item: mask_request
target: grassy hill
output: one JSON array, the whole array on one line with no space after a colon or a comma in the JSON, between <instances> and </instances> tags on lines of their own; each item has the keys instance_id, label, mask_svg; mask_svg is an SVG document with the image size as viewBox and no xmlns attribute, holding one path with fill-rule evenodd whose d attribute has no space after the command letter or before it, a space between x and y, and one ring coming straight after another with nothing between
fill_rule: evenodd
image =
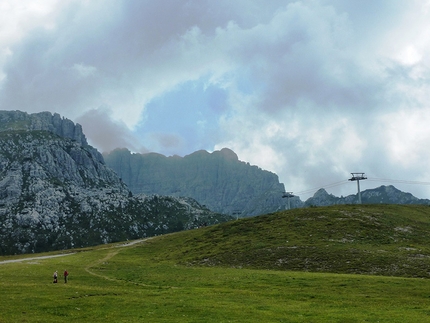
<instances>
[{"instance_id":1,"label":"grassy hill","mask_svg":"<svg viewBox=\"0 0 430 323\"><path fill-rule=\"evenodd\" d=\"M79 250L66 256L49 259L33 259L15 263L0 264L0 322L331 322L430 322L430 280L415 277L428 277L430 206L381 206L357 205L300 209L240 220L209 227L161 236L133 244L114 244ZM68 283L52 284L51 276L56 269L61 273L66 268L70 274ZM16 259L14 257L0 257L0 261Z\"/></svg>"},{"instance_id":2,"label":"grassy hill","mask_svg":"<svg viewBox=\"0 0 430 323\"><path fill-rule=\"evenodd\" d=\"M373 274L393 276L430 277L430 206L376 205L345 205L338 206L296 209L227 223L192 232L186 232L173 236L162 237L165 246L170 244L176 247L159 250L160 256L187 265L220 266L226 267L285 270L342 273Z\"/></svg>"}]
</instances>

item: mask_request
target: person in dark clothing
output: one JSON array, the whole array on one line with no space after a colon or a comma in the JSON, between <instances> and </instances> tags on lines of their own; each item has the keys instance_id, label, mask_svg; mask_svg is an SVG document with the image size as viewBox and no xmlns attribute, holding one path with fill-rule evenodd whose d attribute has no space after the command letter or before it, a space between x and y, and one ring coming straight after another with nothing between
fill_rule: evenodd
<instances>
[{"instance_id":1,"label":"person in dark clothing","mask_svg":"<svg viewBox=\"0 0 430 323\"><path fill-rule=\"evenodd\" d=\"M56 270L53 275L53 283L57 283L57 279L58 275Z\"/></svg>"},{"instance_id":2,"label":"person in dark clothing","mask_svg":"<svg viewBox=\"0 0 430 323\"><path fill-rule=\"evenodd\" d=\"M69 273L68 273L66 269L64 272L64 282L67 283Z\"/></svg>"}]
</instances>

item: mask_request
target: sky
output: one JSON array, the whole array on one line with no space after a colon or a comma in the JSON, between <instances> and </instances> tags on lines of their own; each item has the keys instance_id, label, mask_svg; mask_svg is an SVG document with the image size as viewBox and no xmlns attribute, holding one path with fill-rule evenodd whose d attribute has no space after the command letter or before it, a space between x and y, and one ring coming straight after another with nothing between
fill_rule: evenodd
<instances>
[{"instance_id":1,"label":"sky","mask_svg":"<svg viewBox=\"0 0 430 323\"><path fill-rule=\"evenodd\" d=\"M357 183L349 180L354 172L365 173L367 180L359 181L362 190L385 185L393 185L420 198L430 198L430 0L424 0L216 0L0 0L0 110L49 111L81 124L90 144L102 152L124 147L136 153L156 152L168 156L175 155L184 156L201 149L211 152L226 147L234 151L241 160L277 174L287 190L304 200L313 195L318 188L325 188L328 193L344 196L357 193Z\"/></svg>"}]
</instances>

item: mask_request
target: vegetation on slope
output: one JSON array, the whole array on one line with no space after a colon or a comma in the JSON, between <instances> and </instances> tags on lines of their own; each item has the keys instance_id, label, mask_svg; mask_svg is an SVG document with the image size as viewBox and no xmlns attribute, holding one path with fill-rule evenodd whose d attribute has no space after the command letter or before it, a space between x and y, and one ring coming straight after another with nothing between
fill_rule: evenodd
<instances>
[{"instance_id":1,"label":"vegetation on slope","mask_svg":"<svg viewBox=\"0 0 430 323\"><path fill-rule=\"evenodd\" d=\"M430 279L289 271L285 269L362 273L371 272L387 275L425 276L429 255L428 249L429 207L419 206L360 206L356 205L295 210L252 218L156 237L134 244L115 244L85 249L63 257L48 259L34 259L16 263L0 264L0 322L388 322L427 322L430 314L430 308L428 304ZM54 270L69 270L69 283L52 284L51 276ZM393 263L402 270L392 270Z\"/></svg>"},{"instance_id":2,"label":"vegetation on slope","mask_svg":"<svg viewBox=\"0 0 430 323\"><path fill-rule=\"evenodd\" d=\"M157 256L188 265L304 271L342 273L369 274L415 277L429 277L430 259L430 206L376 205L344 205L338 206L298 209L230 222L196 231L162 237L166 247Z\"/></svg>"},{"instance_id":3,"label":"vegetation on slope","mask_svg":"<svg viewBox=\"0 0 430 323\"><path fill-rule=\"evenodd\" d=\"M292 272L222 268L199 268L178 266L166 261L154 263L147 257L134 257L133 253L149 246L144 245L130 249L113 248L93 250L64 257L0 265L0 322L41 322L45 323L74 322L203 322L207 323L232 322L290 322L343 322L357 323L364 322L406 323L427 322L430 314L430 308L428 304L430 281L421 279ZM69 282L65 285L61 279L61 272L64 268L70 272ZM59 284L52 284L51 277L53 270L60 270Z\"/></svg>"},{"instance_id":4,"label":"vegetation on slope","mask_svg":"<svg viewBox=\"0 0 430 323\"><path fill-rule=\"evenodd\" d=\"M230 216L215 213L190 198L177 198L166 196L134 196L113 170L109 169L104 163L101 155L93 147L85 146L73 139L61 137L49 131L38 130L32 131L17 130L13 131L0 131L0 255L24 253L36 253L45 251L84 247L163 234L231 220Z\"/></svg>"}]
</instances>

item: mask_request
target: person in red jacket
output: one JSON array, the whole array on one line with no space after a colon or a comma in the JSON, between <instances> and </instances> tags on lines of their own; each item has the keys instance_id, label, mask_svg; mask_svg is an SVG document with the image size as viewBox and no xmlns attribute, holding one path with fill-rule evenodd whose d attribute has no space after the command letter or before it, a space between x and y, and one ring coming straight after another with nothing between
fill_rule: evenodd
<instances>
[{"instance_id":1,"label":"person in red jacket","mask_svg":"<svg viewBox=\"0 0 430 323\"><path fill-rule=\"evenodd\" d=\"M67 283L69 273L68 273L66 269L64 272L64 282Z\"/></svg>"}]
</instances>

